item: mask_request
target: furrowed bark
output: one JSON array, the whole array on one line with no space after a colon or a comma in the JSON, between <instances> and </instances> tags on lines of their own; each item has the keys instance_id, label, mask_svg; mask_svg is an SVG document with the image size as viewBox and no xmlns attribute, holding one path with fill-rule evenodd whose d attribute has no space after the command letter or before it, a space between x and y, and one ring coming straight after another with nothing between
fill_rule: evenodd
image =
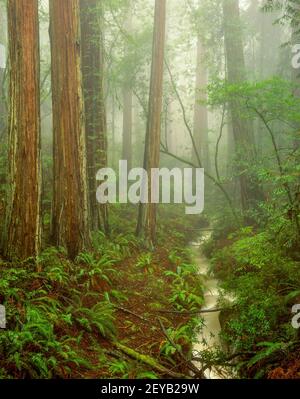
<instances>
[{"instance_id":1,"label":"furrowed bark","mask_svg":"<svg viewBox=\"0 0 300 399\"><path fill-rule=\"evenodd\" d=\"M243 213L248 211L257 201L263 199L263 193L257 182L245 170L245 160L249 165L253 163L256 157L256 153L254 131L252 122L242 117L238 100L232 99L229 103L232 127L235 145L236 158L238 162L239 171L240 194ZM234 85L246 81L246 73L244 51L242 37L242 31L240 17L239 0L223 0L224 31L225 37L225 45L227 68L227 75L228 83Z\"/></svg>"},{"instance_id":2,"label":"furrowed bark","mask_svg":"<svg viewBox=\"0 0 300 399\"><path fill-rule=\"evenodd\" d=\"M39 60L39 35L38 12L38 0L9 0L7 4L8 18L9 47L10 67L10 83L9 136L9 193L6 212L6 225L3 240L4 255L11 260L15 258L23 260L32 257L36 257L40 251L41 237L40 199L41 193L40 129Z\"/></svg>"},{"instance_id":3,"label":"furrowed bark","mask_svg":"<svg viewBox=\"0 0 300 399\"><path fill-rule=\"evenodd\" d=\"M147 241L151 248L154 245L156 237L156 220L157 204L151 203L151 170L154 168L159 168L160 152L162 100L163 88L164 47L165 43L166 13L166 0L156 0L155 5L155 18L153 39L152 62L150 90L147 127L145 144L144 167L147 171L149 176L148 205L140 204L137 231L138 236L144 234Z\"/></svg>"},{"instance_id":4,"label":"furrowed bark","mask_svg":"<svg viewBox=\"0 0 300 399\"><path fill-rule=\"evenodd\" d=\"M87 154L87 162L89 209L89 219L91 230L97 230L102 227L104 231L108 232L108 214L107 205L98 205L96 197L97 184L96 179L97 170L107 167L107 137L106 114L103 89L104 65L104 54L103 43L101 2L97 0L80 0L81 37L82 43L82 64L84 95L85 113L85 119Z\"/></svg>"},{"instance_id":5,"label":"furrowed bark","mask_svg":"<svg viewBox=\"0 0 300 399\"><path fill-rule=\"evenodd\" d=\"M70 0L66 1L56 0L50 0L50 31L51 45L52 79L53 126L54 134L54 190L52 228L52 236L54 244L58 246L66 246L69 255L72 259L89 245L86 158L86 151L81 66L80 35L79 0Z\"/></svg>"}]
</instances>

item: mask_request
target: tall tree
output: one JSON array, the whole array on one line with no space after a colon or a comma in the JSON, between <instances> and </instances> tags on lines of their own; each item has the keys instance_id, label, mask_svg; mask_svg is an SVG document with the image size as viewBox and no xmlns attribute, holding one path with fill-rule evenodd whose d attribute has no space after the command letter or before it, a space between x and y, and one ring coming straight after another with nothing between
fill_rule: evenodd
<instances>
[{"instance_id":1,"label":"tall tree","mask_svg":"<svg viewBox=\"0 0 300 399\"><path fill-rule=\"evenodd\" d=\"M133 113L133 102L132 83L130 78L129 80L127 75L123 86L123 129L122 152L122 159L127 161L129 170L132 166L132 135ZM127 16L124 28L127 34L130 35L132 30L132 15L131 2L129 1L128 7ZM127 46L125 46L125 58L127 51Z\"/></svg>"},{"instance_id":2,"label":"tall tree","mask_svg":"<svg viewBox=\"0 0 300 399\"><path fill-rule=\"evenodd\" d=\"M96 230L102 227L104 231L108 232L108 214L107 205L98 205L96 198L96 191L97 187L96 176L98 169L107 167L107 130L106 113L103 88L104 70L103 18L102 17L102 2L98 0L80 0L81 35L82 45L82 64L84 95L85 111L85 119L87 154L88 189L89 193L89 204L90 226L92 230Z\"/></svg>"},{"instance_id":3,"label":"tall tree","mask_svg":"<svg viewBox=\"0 0 300 399\"><path fill-rule=\"evenodd\" d=\"M291 43L292 45L296 45L300 43L300 18L299 13L294 13L294 14L291 21L292 28ZM295 85L294 94L295 97L300 98L300 73L299 69L292 68L292 72L291 73L292 77L292 81ZM300 148L300 137L299 139L300 133L299 135L300 129L300 124L298 124L297 128L298 130L298 134L296 138L295 136L294 142L294 146L295 150Z\"/></svg>"},{"instance_id":4,"label":"tall tree","mask_svg":"<svg viewBox=\"0 0 300 399\"><path fill-rule=\"evenodd\" d=\"M9 170L10 174L6 221L3 244L4 244L4 254L9 258L25 259L30 257L34 257L39 253L41 240L40 196L41 190L40 134L39 73L39 35L38 12L38 0L7 0L8 18L9 50L10 64L10 98L9 121Z\"/></svg>"},{"instance_id":5,"label":"tall tree","mask_svg":"<svg viewBox=\"0 0 300 399\"><path fill-rule=\"evenodd\" d=\"M160 153L161 129L162 96L163 94L163 75L166 19L166 0L155 0L155 6L154 29L153 38L152 61L149 102L148 109L148 116L144 157L144 168L148 173L149 179L148 200L148 204L140 204L137 231L138 235L144 234L147 241L150 246L154 245L156 237L156 219L157 205L151 202L152 187L151 174L152 169L159 167Z\"/></svg>"},{"instance_id":6,"label":"tall tree","mask_svg":"<svg viewBox=\"0 0 300 399\"><path fill-rule=\"evenodd\" d=\"M115 94L113 93L111 97L111 125L112 139L111 144L112 142L111 160L111 164L114 168L115 165L116 151L116 140L115 142L116 130L116 107Z\"/></svg>"},{"instance_id":7,"label":"tall tree","mask_svg":"<svg viewBox=\"0 0 300 399\"><path fill-rule=\"evenodd\" d=\"M207 83L207 70L205 66L205 52L201 40L200 36L198 36L197 45L197 54L196 77L196 87L195 96L193 132L197 151L200 158L203 162L203 166L207 172L210 172L209 140L208 135L208 114L207 107L204 103L207 99L206 91ZM195 162L197 163L197 156L194 152L193 157Z\"/></svg>"},{"instance_id":8,"label":"tall tree","mask_svg":"<svg viewBox=\"0 0 300 399\"><path fill-rule=\"evenodd\" d=\"M243 211L247 211L261 196L260 191L256 184L245 171L245 160L249 165L255 158L255 145L253 125L252 122L242 117L240 110L239 104L237 100L231 99L230 104L231 122L235 146L237 164L239 168L239 174L241 201ZM227 79L229 84L238 84L246 81L246 72L240 15L239 0L223 0L224 33L225 35L225 46L227 69Z\"/></svg>"},{"instance_id":9,"label":"tall tree","mask_svg":"<svg viewBox=\"0 0 300 399\"><path fill-rule=\"evenodd\" d=\"M80 28L79 0L70 0L66 1L56 0L50 0L50 30L51 46L53 123L54 137L54 170L53 175L54 181L52 229L52 235L54 243L59 246L65 246L70 257L73 258L89 244L88 212L87 191L86 152L81 67Z\"/></svg>"},{"instance_id":10,"label":"tall tree","mask_svg":"<svg viewBox=\"0 0 300 399\"><path fill-rule=\"evenodd\" d=\"M6 129L6 125L5 121L7 116L6 113L5 101L4 84L5 66L6 68L5 59L5 47L6 43L5 24L5 13L3 4L0 1L0 141L3 136Z\"/></svg>"}]
</instances>

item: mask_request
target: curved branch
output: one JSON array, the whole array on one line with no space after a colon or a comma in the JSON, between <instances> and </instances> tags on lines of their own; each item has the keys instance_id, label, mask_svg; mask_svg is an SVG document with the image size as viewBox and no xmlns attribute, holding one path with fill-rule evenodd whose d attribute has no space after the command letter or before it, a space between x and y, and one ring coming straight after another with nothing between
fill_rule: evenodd
<instances>
[{"instance_id":1,"label":"curved branch","mask_svg":"<svg viewBox=\"0 0 300 399\"><path fill-rule=\"evenodd\" d=\"M197 149L192 130L189 124L186 114L185 108L182 100L176 86L172 73L168 64L165 59L165 64L167 68L170 78L172 86L180 105L182 111L184 123L187 129L192 143L193 149L196 155L198 164L197 166L191 162L183 159L174 154L170 153L163 145L163 150L162 152L184 163L196 168L198 167L203 168L202 163ZM220 180L215 178L211 175L205 171L204 172L206 177L208 178L221 190L225 197L236 221L239 222L239 219L237 214L235 211L233 204L229 195L223 186Z\"/></svg>"},{"instance_id":2,"label":"curved branch","mask_svg":"<svg viewBox=\"0 0 300 399\"><path fill-rule=\"evenodd\" d=\"M169 66L166 60L165 61L165 62L169 75L173 89L176 95L182 110L183 117L185 125L188 131L191 141L192 141L193 149L195 152L199 166L202 168L202 162L199 155L195 141L192 130L187 119L185 108L176 86L174 79Z\"/></svg>"},{"instance_id":3,"label":"curved branch","mask_svg":"<svg viewBox=\"0 0 300 399\"><path fill-rule=\"evenodd\" d=\"M217 180L211 175L204 171L204 173L206 177L207 177L221 190L225 197L227 201L231 211L235 219L239 224L240 220L236 212L235 211L233 204L229 195L225 189L222 185L222 183ZM163 149L160 151L164 154L168 155L177 160L181 162L194 168L195 168L199 167L192 162L178 156L166 150L166 149L162 143L161 144Z\"/></svg>"}]
</instances>

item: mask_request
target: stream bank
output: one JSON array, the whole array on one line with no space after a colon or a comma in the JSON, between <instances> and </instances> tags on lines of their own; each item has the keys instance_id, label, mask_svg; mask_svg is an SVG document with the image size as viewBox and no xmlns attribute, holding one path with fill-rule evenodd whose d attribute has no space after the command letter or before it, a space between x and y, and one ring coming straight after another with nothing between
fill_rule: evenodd
<instances>
[{"instance_id":1,"label":"stream bank","mask_svg":"<svg viewBox=\"0 0 300 399\"><path fill-rule=\"evenodd\" d=\"M206 229L198 240L190 244L194 262L197 266L199 275L203 277L204 287L204 299L205 301L202 310L212 310L218 308L219 292L219 280L210 274L210 262L203 252L203 244L210 239L212 232ZM202 313L201 315L204 325L197 337L197 342L193 348L196 355L204 351L211 350L222 349L222 344L220 338L221 328L220 319L221 311ZM227 368L214 366L211 368L205 370L204 374L206 379L230 379L232 376ZM199 368L202 365L197 364Z\"/></svg>"}]
</instances>

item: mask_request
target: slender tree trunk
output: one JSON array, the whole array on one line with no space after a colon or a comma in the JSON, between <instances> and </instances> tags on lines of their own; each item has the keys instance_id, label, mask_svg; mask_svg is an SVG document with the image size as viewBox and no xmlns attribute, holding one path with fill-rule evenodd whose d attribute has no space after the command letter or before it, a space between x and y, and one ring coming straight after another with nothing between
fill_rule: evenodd
<instances>
[{"instance_id":1,"label":"slender tree trunk","mask_svg":"<svg viewBox=\"0 0 300 399\"><path fill-rule=\"evenodd\" d=\"M86 153L81 68L80 31L79 0L50 0L50 29L51 45L52 79L53 126L54 134L54 194L52 228L53 241L58 246L65 246L70 257L74 258L78 253L86 248L89 244L87 188Z\"/></svg>"},{"instance_id":2,"label":"slender tree trunk","mask_svg":"<svg viewBox=\"0 0 300 399\"><path fill-rule=\"evenodd\" d=\"M39 36L38 13L38 0L8 0L8 20L10 71L9 162L10 187L7 208L6 225L3 244L5 257L11 258L24 259L38 255L40 249L41 239L40 197L41 189L40 135L39 72Z\"/></svg>"},{"instance_id":3,"label":"slender tree trunk","mask_svg":"<svg viewBox=\"0 0 300 399\"><path fill-rule=\"evenodd\" d=\"M280 60L278 56L280 54L279 49L281 45L281 38L282 30L279 24L275 24L276 20L280 19L281 14L280 10L269 12L264 12L261 10L259 10L259 6L258 1L253 0L253 8L256 7L256 15L254 14L252 15L252 19L256 24L255 28L260 32L259 64L259 78L263 80L264 79L270 78L276 74L278 74L278 67L280 63ZM270 63L270 59L272 59L272 63Z\"/></svg>"},{"instance_id":4,"label":"slender tree trunk","mask_svg":"<svg viewBox=\"0 0 300 399\"><path fill-rule=\"evenodd\" d=\"M167 148L168 148L168 139L169 121L169 99L167 98L164 99L163 110L163 124L164 136L163 140Z\"/></svg>"},{"instance_id":5,"label":"slender tree trunk","mask_svg":"<svg viewBox=\"0 0 300 399\"><path fill-rule=\"evenodd\" d=\"M207 100L207 95L205 91L207 86L207 70L204 63L205 56L203 46L202 46L200 37L198 37L197 48L196 84L195 96L194 115L194 122L193 127L194 133L194 137L198 154L203 163L205 170L209 173L211 168L210 161L209 150L208 127L208 117L207 106L200 103ZM195 163L197 163L197 156L194 150L193 152L193 158Z\"/></svg>"},{"instance_id":6,"label":"slender tree trunk","mask_svg":"<svg viewBox=\"0 0 300 399\"><path fill-rule=\"evenodd\" d=\"M132 165L132 123L133 117L132 113L133 101L132 84L130 79L123 83L123 130L122 153L122 160L127 160L128 164L128 169L131 169ZM130 35L132 30L132 16L131 3L129 2L128 16L126 21L125 28L126 32ZM125 57L127 52L127 48L125 48Z\"/></svg>"},{"instance_id":7,"label":"slender tree trunk","mask_svg":"<svg viewBox=\"0 0 300 399\"><path fill-rule=\"evenodd\" d=\"M105 231L108 231L107 209L107 205L98 205L96 197L97 184L96 179L97 170L107 167L107 137L106 112L104 102L103 82L104 68L104 58L102 28L102 11L100 2L97 0L80 0L81 33L82 47L82 64L84 93L85 113L86 121L85 125L86 131L87 159L88 184L89 198L89 212L90 226L92 230L97 230L102 226Z\"/></svg>"},{"instance_id":8,"label":"slender tree trunk","mask_svg":"<svg viewBox=\"0 0 300 399\"><path fill-rule=\"evenodd\" d=\"M260 190L256 184L245 171L245 160L249 166L255 158L255 145L253 124L241 116L239 109L239 101L231 100L229 106L230 106L232 127L235 144L236 159L239 166L239 173L240 189L242 208L245 213L254 203L262 197ZM229 84L237 84L246 80L246 72L242 36L242 31L240 21L239 0L223 0L224 29L225 35L225 45L227 64L227 75Z\"/></svg>"},{"instance_id":9,"label":"slender tree trunk","mask_svg":"<svg viewBox=\"0 0 300 399\"><path fill-rule=\"evenodd\" d=\"M123 130L122 153L122 160L127 160L128 166L128 170L130 170L132 166L132 117L133 119L132 113L133 95L130 86L126 85L123 88Z\"/></svg>"},{"instance_id":10,"label":"slender tree trunk","mask_svg":"<svg viewBox=\"0 0 300 399\"><path fill-rule=\"evenodd\" d=\"M163 91L163 77L164 55L165 37L166 15L166 0L155 0L155 15L153 41L151 77L150 88L149 102L148 119L146 135L144 159L144 168L148 171L149 183L148 197L149 203L145 206L140 203L137 233L140 235L144 233L146 240L152 248L156 238L156 220L157 204L151 203L151 170L154 168L159 168L160 150L161 126L162 99Z\"/></svg>"},{"instance_id":11,"label":"slender tree trunk","mask_svg":"<svg viewBox=\"0 0 300 399\"><path fill-rule=\"evenodd\" d=\"M292 77L292 81L295 85L294 96L298 98L300 98L300 70L292 68L292 74L291 72ZM298 44L300 43L300 39L299 26L295 26L293 27L292 28L292 35L291 39L292 45ZM299 136L294 139L294 147L296 151L300 146L300 140L299 135L300 129L300 125L299 123L297 127L298 129L298 135Z\"/></svg>"},{"instance_id":12,"label":"slender tree trunk","mask_svg":"<svg viewBox=\"0 0 300 399\"><path fill-rule=\"evenodd\" d=\"M1 45L0 52L0 107L0 141L4 135L4 129L6 129L6 122L7 116L5 104L4 80L5 68L5 49L6 45L5 24L5 13L3 5L0 2L0 47Z\"/></svg>"},{"instance_id":13,"label":"slender tree trunk","mask_svg":"<svg viewBox=\"0 0 300 399\"><path fill-rule=\"evenodd\" d=\"M167 129L166 135L167 139L168 149L171 153L174 153L175 152L174 139L174 132L173 107L173 102L171 101L170 100L167 106L167 112L166 121L167 125L166 129Z\"/></svg>"},{"instance_id":14,"label":"slender tree trunk","mask_svg":"<svg viewBox=\"0 0 300 399\"><path fill-rule=\"evenodd\" d=\"M111 122L112 140L112 149L111 153L112 159L111 163L113 168L115 167L116 149L115 131L116 129L115 119L116 115L115 110L115 95L113 94L111 102L111 108L112 106L111 113Z\"/></svg>"},{"instance_id":15,"label":"slender tree trunk","mask_svg":"<svg viewBox=\"0 0 300 399\"><path fill-rule=\"evenodd\" d=\"M8 131L7 126L7 119L8 114L7 105L7 93L6 76L7 72L6 63L7 32L6 20L7 14L4 4L0 2L0 162L1 166L0 166L1 171L0 176L0 220L5 220L4 214L5 204L5 189L7 181L7 172L6 168L1 167L8 164L8 156L5 145L7 141L7 135ZM0 230L1 234L3 230L3 223L0 222Z\"/></svg>"},{"instance_id":16,"label":"slender tree trunk","mask_svg":"<svg viewBox=\"0 0 300 399\"><path fill-rule=\"evenodd\" d=\"M133 105L134 113L134 121L133 123L134 127L135 147L137 148L141 148L145 145L143 136L141 132L146 129L145 128L145 124L143 116L142 118L143 111L142 107L139 101L135 96L134 99L134 107ZM133 160L135 165L137 165L140 167L143 163L143 155L144 155L142 151L136 151L136 156Z\"/></svg>"},{"instance_id":17,"label":"slender tree trunk","mask_svg":"<svg viewBox=\"0 0 300 399\"><path fill-rule=\"evenodd\" d=\"M227 148L226 155L227 161L226 159L227 169L227 175L228 177L232 176L233 170L232 171L233 165L235 149L235 146L232 125L230 117L227 121L226 131L227 135Z\"/></svg>"},{"instance_id":18,"label":"slender tree trunk","mask_svg":"<svg viewBox=\"0 0 300 399\"><path fill-rule=\"evenodd\" d=\"M7 115L6 112L5 101L4 82L4 76L5 70L0 67L0 143L2 140L4 136L5 138L6 122Z\"/></svg>"}]
</instances>

